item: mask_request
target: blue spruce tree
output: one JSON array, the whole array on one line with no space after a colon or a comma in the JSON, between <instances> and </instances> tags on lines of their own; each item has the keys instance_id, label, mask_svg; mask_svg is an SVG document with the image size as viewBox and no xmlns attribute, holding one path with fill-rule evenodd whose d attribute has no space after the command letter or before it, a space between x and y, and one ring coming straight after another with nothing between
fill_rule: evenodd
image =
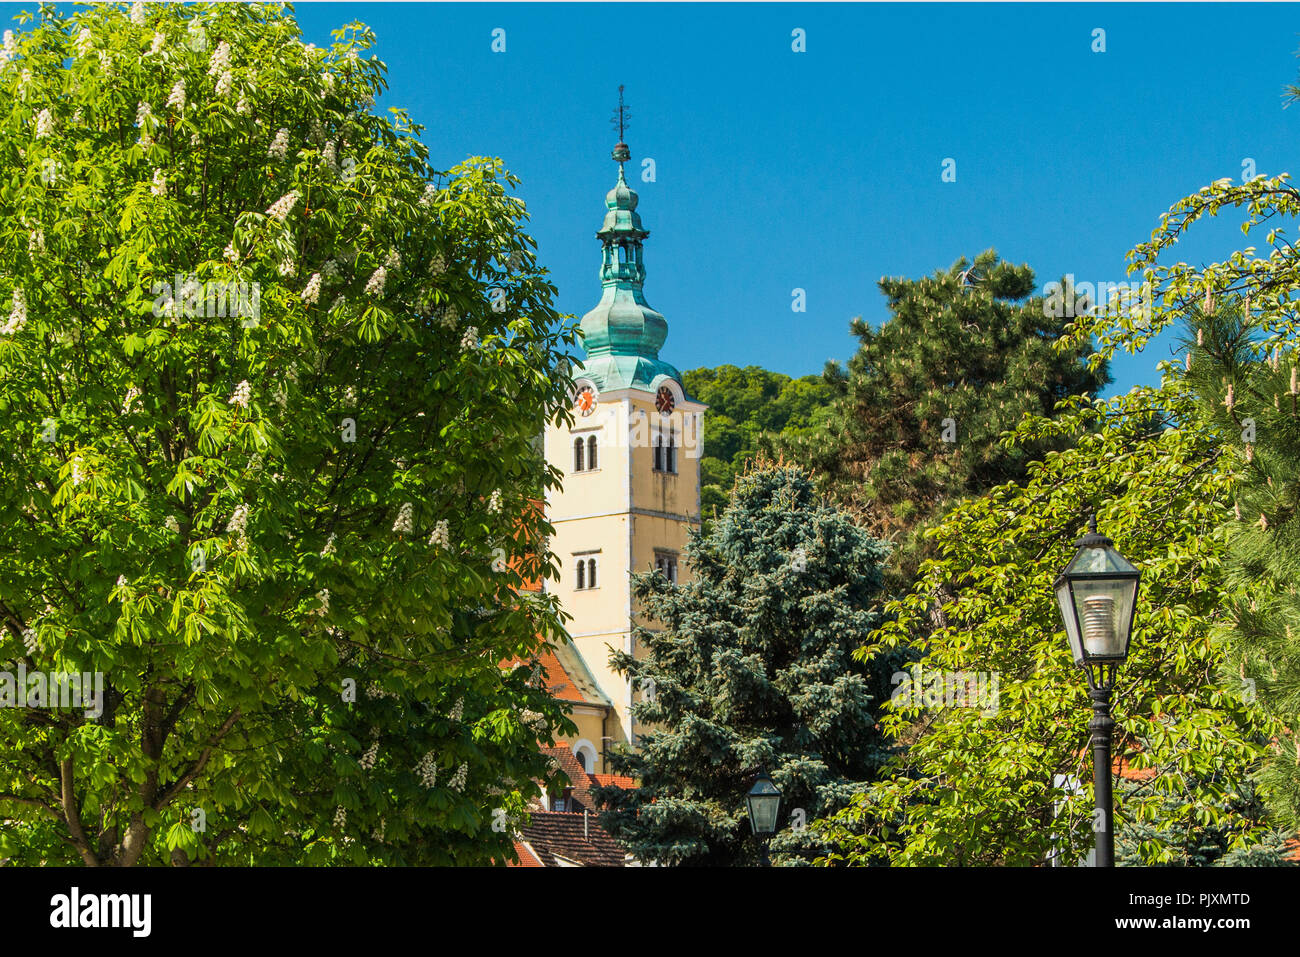
<instances>
[{"instance_id":1,"label":"blue spruce tree","mask_svg":"<svg viewBox=\"0 0 1300 957\"><path fill-rule=\"evenodd\" d=\"M640 736L637 749L612 755L613 770L640 779L638 789L602 788L597 797L607 803L601 823L640 860L667 865L748 865L759 861L759 848L751 834L743 799L757 771L766 770L783 793L779 832L769 845L774 865L809 863L827 850L808 824L845 806L856 787L871 779L890 752L876 725L878 709L889 696L896 662L886 654L862 663L853 650L868 644L881 619L881 568L889 548L819 497L807 473L783 464L761 463L737 479L728 507L707 535L695 535L686 552L695 580L677 586L655 572L634 576L634 593L654 627L637 631L642 657L616 652L610 660L642 693L633 715L654 728Z\"/></svg>"}]
</instances>

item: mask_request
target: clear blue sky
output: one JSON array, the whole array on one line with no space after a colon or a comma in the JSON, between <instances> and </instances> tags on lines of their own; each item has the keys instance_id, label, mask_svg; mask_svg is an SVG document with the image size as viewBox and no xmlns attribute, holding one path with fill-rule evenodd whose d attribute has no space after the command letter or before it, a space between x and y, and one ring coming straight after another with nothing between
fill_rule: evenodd
<instances>
[{"instance_id":1,"label":"clear blue sky","mask_svg":"<svg viewBox=\"0 0 1300 957\"><path fill-rule=\"evenodd\" d=\"M377 4L300 3L295 10L308 40L324 46L332 29L356 18L373 27L392 87L379 105L405 105L422 124L436 165L449 166L468 155L497 155L519 176L543 263L551 268L562 311L582 315L598 298L596 229L616 173L609 117L622 82L633 115L628 136L646 228L647 299L670 321L664 358L681 367L752 363L795 375L819 372L827 358L847 358L854 349L847 322L858 314L877 324L887 313L876 282L883 275L919 276L993 245L1006 258L1032 265L1041 284L1071 272L1080 280L1123 282L1126 251L1147 237L1171 202L1222 176L1240 178L1245 157L1269 176L1290 169L1300 137L1300 106L1283 110L1282 87L1297 79L1300 9L1291 4L917 4ZM1217 223L1199 240L1179 245L1179 258L1198 263L1244 244L1236 223ZM1115 366L1116 389L1155 379L1155 361L1170 354L1164 343ZM807 313L791 313L791 289L807 289ZM640 159L657 162L657 182L639 182ZM957 183L940 182L945 157L957 161ZM807 53L791 52L792 29L806 30ZM506 30L506 53L491 52L493 28ZM1106 53L1090 51L1096 27L1106 29Z\"/></svg>"}]
</instances>

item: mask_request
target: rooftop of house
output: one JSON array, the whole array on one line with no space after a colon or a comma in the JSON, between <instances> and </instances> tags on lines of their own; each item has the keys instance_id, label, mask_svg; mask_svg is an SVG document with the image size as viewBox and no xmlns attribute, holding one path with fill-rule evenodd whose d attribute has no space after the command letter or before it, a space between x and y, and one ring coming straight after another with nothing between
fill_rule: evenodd
<instances>
[{"instance_id":1,"label":"rooftop of house","mask_svg":"<svg viewBox=\"0 0 1300 957\"><path fill-rule=\"evenodd\" d=\"M513 866L626 866L627 854L597 823L596 815L588 813L533 811L529 824L521 829L515 844L519 863Z\"/></svg>"}]
</instances>

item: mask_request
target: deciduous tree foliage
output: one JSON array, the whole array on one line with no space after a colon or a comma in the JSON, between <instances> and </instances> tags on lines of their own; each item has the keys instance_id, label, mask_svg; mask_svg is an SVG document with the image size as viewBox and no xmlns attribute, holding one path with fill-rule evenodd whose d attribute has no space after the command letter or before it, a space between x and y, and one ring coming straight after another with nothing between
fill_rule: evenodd
<instances>
[{"instance_id":1,"label":"deciduous tree foliage","mask_svg":"<svg viewBox=\"0 0 1300 957\"><path fill-rule=\"evenodd\" d=\"M1084 677L1072 663L1051 585L1094 509L1099 526L1143 573L1129 658L1119 675L1113 698L1116 759L1131 768L1156 770L1142 785L1116 791L1117 828L1149 824L1187 833L1222 824L1275 728L1243 683L1219 675L1224 650L1214 642L1214 623L1223 603L1224 518L1232 513L1223 448L1203 429L1174 426L1196 421L1191 399L1171 386L1161 390L1139 389L1109 402L1071 400L1059 419L1027 419L1015 432L1017 444L1069 438L1068 448L1031 465L1023 483L1008 483L958 505L929 533L935 552L910 595L887 606L894 616L859 654L867 659L883 646L920 647L922 668L933 673L985 672L999 676L997 712L911 699L891 702L883 728L909 745L888 773L834 819L818 826L832 844L856 845L826 860L907 865L1039 864L1058 851L1065 860L1079 861L1093 844L1089 707ZM1169 863L1179 851L1153 840L1137 840L1135 853L1143 863ZM1258 822L1233 829L1232 847L1267 839L1268 828ZM943 605L944 626L932 631L931 600L937 590L954 596Z\"/></svg>"},{"instance_id":2,"label":"deciduous tree foliage","mask_svg":"<svg viewBox=\"0 0 1300 957\"><path fill-rule=\"evenodd\" d=\"M1129 252L1130 273L1140 273L1156 292L1149 312L1084 316L1071 325L1072 340L1095 337L1101 346L1095 359L1102 361L1121 349L1136 353L1164 330L1180 328L1189 319L1191 336L1182 371L1200 399L1203 420L1225 446L1225 465L1236 477L1234 511L1225 530L1231 543L1226 574L1234 589L1223 634L1232 670L1257 683L1260 706L1286 724L1257 783L1277 824L1300 829L1300 605L1294 592L1300 563L1300 524L1296 517L1300 491L1300 442L1296 414L1299 333L1295 303L1300 281L1300 254L1284 233L1300 213L1300 194L1285 173L1275 177L1258 176L1243 184L1224 177L1173 204L1147 241ZM1216 262L1196 266L1170 261L1173 247L1206 219L1224 215L1239 217L1243 236L1265 232L1266 254L1249 245ZM1221 304L1232 308L1216 319ZM1253 437L1244 423L1252 419Z\"/></svg>"},{"instance_id":3,"label":"deciduous tree foliage","mask_svg":"<svg viewBox=\"0 0 1300 957\"><path fill-rule=\"evenodd\" d=\"M547 767L535 744L570 725L526 671L502 672L500 660L530 656L560 631L555 605L516 597L519 575L555 574L546 560L526 561L548 529L525 499L530 486L554 482L528 443L567 403L570 330L561 325L500 161L473 159L440 174L404 111L380 119L368 109L386 82L368 30L354 23L326 50L303 44L294 19L272 6L97 5L67 19L51 8L5 40L0 64L0 284L9 316L0 329L0 654L4 671L103 673L105 702L97 718L78 708L31 707L0 709L0 856L27 863L481 863L510 856L509 832L493 826L493 810L518 811ZM259 308L202 305L208 290L197 284L241 283L258 290Z\"/></svg>"},{"instance_id":4,"label":"deciduous tree foliage","mask_svg":"<svg viewBox=\"0 0 1300 957\"><path fill-rule=\"evenodd\" d=\"M880 565L888 549L815 494L812 481L801 469L764 463L739 478L727 508L710 532L693 538L686 551L695 576L689 584L673 585L654 572L634 578L634 592L657 629L639 629L636 639L646 658L616 652L612 659L643 693L633 713L654 728L639 736L639 751L610 755L614 770L640 779L639 789L603 788L600 798L614 802L601 821L638 859L670 865L736 865L758 861L743 800L757 770L766 768L783 793L782 829L771 845L774 864L806 863L828 848L804 824L843 807L854 790L874 775L887 753L876 723L881 702L888 694L889 655L867 666L852 659L852 650L869 639L879 620Z\"/></svg>"},{"instance_id":5,"label":"deciduous tree foliage","mask_svg":"<svg viewBox=\"0 0 1300 957\"><path fill-rule=\"evenodd\" d=\"M1007 447L997 440L1026 414L1051 415L1058 400L1075 395L1092 395L1110 380L1103 364L1090 371L1084 361L1091 350L1086 342L1061 350L1053 346L1070 320L1045 314L1042 298L1034 296L1035 275L1027 265L1013 266L988 249L969 263L964 257L948 269L920 279L884 278L879 284L892 315L876 330L859 317L850 325L861 346L845 368L830 362L824 375L838 395L827 437L783 443L783 447L828 479L830 491L878 536L896 542L890 583L906 589L926 551L918 530L957 500L1023 476L1027 464L1055 445L1035 443Z\"/></svg>"}]
</instances>

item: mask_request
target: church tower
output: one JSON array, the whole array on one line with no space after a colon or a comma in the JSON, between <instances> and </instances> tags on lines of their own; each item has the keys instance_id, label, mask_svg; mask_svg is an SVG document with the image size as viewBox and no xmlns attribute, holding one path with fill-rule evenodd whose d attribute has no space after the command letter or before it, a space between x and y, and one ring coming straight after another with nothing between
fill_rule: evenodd
<instances>
[{"instance_id":1,"label":"church tower","mask_svg":"<svg viewBox=\"0 0 1300 957\"><path fill-rule=\"evenodd\" d=\"M659 358L668 330L666 319L645 301L643 247L648 234L637 211L638 194L627 184L624 167L631 153L623 138L620 88L620 139L611 156L618 164L617 182L605 197L606 214L599 230L601 299L581 320L586 359L575 371L574 424L548 428L545 443L547 462L564 473L563 488L548 493L547 514L556 532L550 545L560 564L560 581L546 584L548 591L557 591L570 620L571 647L612 707L600 741L578 740L572 748L592 771L604 772L606 749L619 743L635 745L638 729L629 709L640 693L610 667L609 654L616 649L639 655L632 629L642 623L632 597L630 575L655 569L673 581L686 582L691 577L682 555L690 530L699 528L702 405L686 394L679 370Z\"/></svg>"}]
</instances>

